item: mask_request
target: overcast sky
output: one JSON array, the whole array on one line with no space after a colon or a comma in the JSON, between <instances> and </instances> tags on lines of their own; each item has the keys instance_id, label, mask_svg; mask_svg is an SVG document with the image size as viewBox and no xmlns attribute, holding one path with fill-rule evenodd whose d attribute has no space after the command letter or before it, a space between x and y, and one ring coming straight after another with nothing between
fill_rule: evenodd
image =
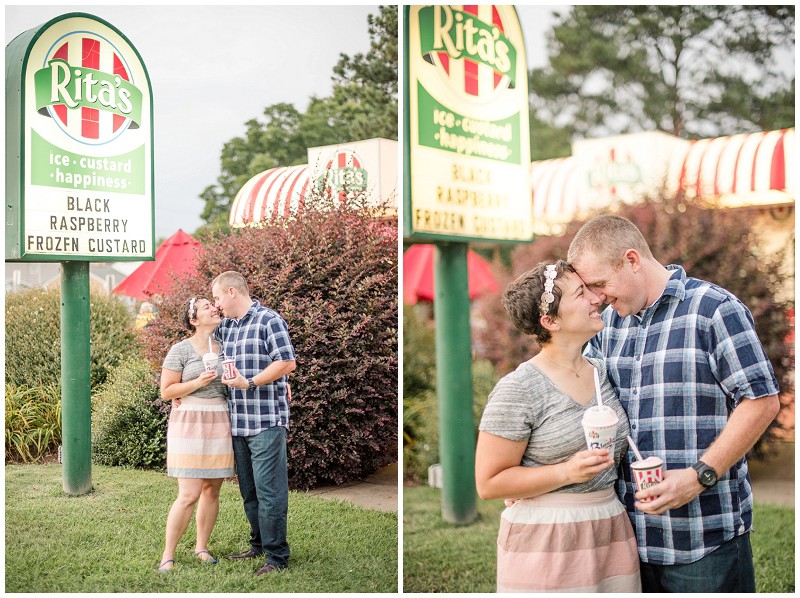
<instances>
[{"instance_id":1,"label":"overcast sky","mask_svg":"<svg viewBox=\"0 0 800 598\"><path fill-rule=\"evenodd\" d=\"M311 96L325 97L330 94L332 69L341 53L351 55L369 50L367 16L378 12L377 5L346 6L127 6L62 4L50 6L5 6L6 44L21 33L67 12L85 12L102 18L120 30L138 50L148 70L153 88L155 153L156 239L171 236L179 227L190 234L203 223L199 216L204 204L198 195L209 185L214 184L220 172L220 152L225 142L244 133L244 122L260 116L265 106L286 101L304 112ZM545 57L544 34L549 27L552 7L518 6L530 66L543 66Z\"/></svg>"}]
</instances>

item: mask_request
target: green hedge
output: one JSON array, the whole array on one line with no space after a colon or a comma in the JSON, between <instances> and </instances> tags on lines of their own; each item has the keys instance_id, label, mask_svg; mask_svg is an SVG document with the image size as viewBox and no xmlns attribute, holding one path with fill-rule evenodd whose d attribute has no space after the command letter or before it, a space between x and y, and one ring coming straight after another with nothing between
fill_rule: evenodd
<instances>
[{"instance_id":1,"label":"green hedge","mask_svg":"<svg viewBox=\"0 0 800 598\"><path fill-rule=\"evenodd\" d=\"M168 406L162 404L155 374L148 362L141 358L134 358L117 367L112 373L108 381L93 397L92 432L92 457L94 462L102 465L153 468L164 467L166 459L166 430L168 414Z\"/></svg>"},{"instance_id":2,"label":"green hedge","mask_svg":"<svg viewBox=\"0 0 800 598\"><path fill-rule=\"evenodd\" d=\"M5 350L6 384L31 387L59 384L61 380L60 289L33 289L6 294L5 321L6 346ZM136 348L132 317L123 302L116 296L93 293L90 299L91 322L90 327L90 374L93 387L102 384L115 366L135 353Z\"/></svg>"}]
</instances>

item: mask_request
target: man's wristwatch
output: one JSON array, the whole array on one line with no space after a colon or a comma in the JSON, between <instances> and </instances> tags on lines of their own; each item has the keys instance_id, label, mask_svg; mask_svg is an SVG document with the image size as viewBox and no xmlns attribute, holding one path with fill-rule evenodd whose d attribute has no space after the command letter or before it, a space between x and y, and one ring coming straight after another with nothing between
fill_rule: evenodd
<instances>
[{"instance_id":1,"label":"man's wristwatch","mask_svg":"<svg viewBox=\"0 0 800 598\"><path fill-rule=\"evenodd\" d=\"M714 487L718 481L718 474L714 469L702 461L697 462L691 467L696 470L698 483L699 483L706 489Z\"/></svg>"},{"instance_id":2,"label":"man's wristwatch","mask_svg":"<svg viewBox=\"0 0 800 598\"><path fill-rule=\"evenodd\" d=\"M257 388L257 386L254 381L253 378L248 378L247 380L248 384L248 388L247 390L251 391Z\"/></svg>"}]
</instances>

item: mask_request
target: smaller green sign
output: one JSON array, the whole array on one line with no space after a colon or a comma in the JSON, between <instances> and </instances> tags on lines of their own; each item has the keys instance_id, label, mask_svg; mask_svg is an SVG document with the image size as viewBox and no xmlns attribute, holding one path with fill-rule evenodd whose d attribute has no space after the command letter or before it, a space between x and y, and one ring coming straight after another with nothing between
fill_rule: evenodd
<instances>
[{"instance_id":1,"label":"smaller green sign","mask_svg":"<svg viewBox=\"0 0 800 598\"><path fill-rule=\"evenodd\" d=\"M145 150L144 146L122 155L103 157L95 157L69 152L49 143L32 130L31 135L31 183L35 185L64 188L75 190L109 191L139 195L145 193Z\"/></svg>"},{"instance_id":2,"label":"smaller green sign","mask_svg":"<svg viewBox=\"0 0 800 598\"><path fill-rule=\"evenodd\" d=\"M419 113L419 145L463 155L489 159L514 164L521 164L519 139L514 139L514 132L519 131L520 125L519 112L505 119L492 121L469 118L446 107L431 96L423 86L418 83Z\"/></svg>"}]
</instances>

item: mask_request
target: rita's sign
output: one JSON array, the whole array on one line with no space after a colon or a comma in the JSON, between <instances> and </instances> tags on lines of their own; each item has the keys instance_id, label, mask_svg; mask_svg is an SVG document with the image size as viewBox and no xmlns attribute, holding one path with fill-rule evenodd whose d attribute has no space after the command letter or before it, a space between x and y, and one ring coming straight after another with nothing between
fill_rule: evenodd
<instances>
[{"instance_id":1,"label":"rita's sign","mask_svg":"<svg viewBox=\"0 0 800 598\"><path fill-rule=\"evenodd\" d=\"M527 78L524 46L518 18L512 6L441 6L406 8L407 61L406 85L409 114L406 122L405 237L418 239L528 241L532 236L530 187L528 178L530 161Z\"/></svg>"},{"instance_id":2,"label":"rita's sign","mask_svg":"<svg viewBox=\"0 0 800 598\"><path fill-rule=\"evenodd\" d=\"M6 49L6 261L140 261L154 258L154 216L152 100L149 76L139 54L123 34L103 20L84 13L65 14L16 37Z\"/></svg>"},{"instance_id":3,"label":"rita's sign","mask_svg":"<svg viewBox=\"0 0 800 598\"><path fill-rule=\"evenodd\" d=\"M314 187L319 194L330 196L336 195L341 198L353 198L359 194L367 192L369 180L367 171L364 167L363 159L353 150L345 149L336 149L325 162L323 171L315 175Z\"/></svg>"}]
</instances>

